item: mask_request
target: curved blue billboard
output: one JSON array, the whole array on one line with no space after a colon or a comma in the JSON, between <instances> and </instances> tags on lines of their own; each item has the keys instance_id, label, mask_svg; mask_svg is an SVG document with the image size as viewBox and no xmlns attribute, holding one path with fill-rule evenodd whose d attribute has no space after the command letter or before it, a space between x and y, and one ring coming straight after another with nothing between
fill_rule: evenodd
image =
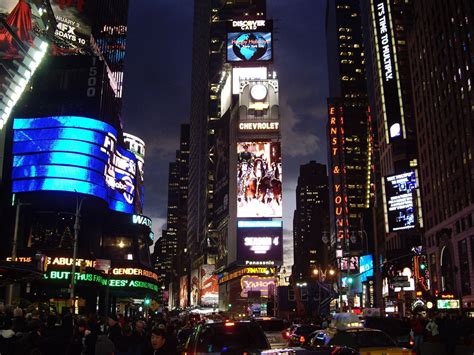
<instances>
[{"instance_id":1,"label":"curved blue billboard","mask_svg":"<svg viewBox=\"0 0 474 355\"><path fill-rule=\"evenodd\" d=\"M75 116L56 116L37 118L15 118L13 124L13 149L12 192L17 193L39 191L59 191L76 192L94 196L102 199L107 202L110 209L121 212L134 213L134 205L137 162L135 155L118 145L117 138L117 130L112 126L104 122L90 118Z\"/></svg>"}]
</instances>

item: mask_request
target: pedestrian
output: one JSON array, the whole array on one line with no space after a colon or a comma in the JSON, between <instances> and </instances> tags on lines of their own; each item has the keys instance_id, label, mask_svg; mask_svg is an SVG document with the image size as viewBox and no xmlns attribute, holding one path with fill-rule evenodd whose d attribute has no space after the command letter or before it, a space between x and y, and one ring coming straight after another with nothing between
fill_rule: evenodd
<instances>
[{"instance_id":1,"label":"pedestrian","mask_svg":"<svg viewBox=\"0 0 474 355\"><path fill-rule=\"evenodd\" d=\"M109 339L114 343L116 349L118 345L121 340L122 334L121 328L118 322L118 317L114 314L108 316L108 327L109 325L108 335Z\"/></svg>"},{"instance_id":2,"label":"pedestrian","mask_svg":"<svg viewBox=\"0 0 474 355\"><path fill-rule=\"evenodd\" d=\"M430 318L425 328L428 334L428 340L432 342L433 342L437 341L439 337L439 333L438 326L434 319L432 318Z\"/></svg>"},{"instance_id":3,"label":"pedestrian","mask_svg":"<svg viewBox=\"0 0 474 355\"><path fill-rule=\"evenodd\" d=\"M133 332L133 343L134 353L137 354L142 354L145 350L148 342L147 337L145 330L145 322L141 320L139 320L135 322L135 328Z\"/></svg>"},{"instance_id":4,"label":"pedestrian","mask_svg":"<svg viewBox=\"0 0 474 355\"><path fill-rule=\"evenodd\" d=\"M411 325L411 329L413 334L414 344L414 349L417 355L421 354L421 348L424 338L423 339L424 331L425 329L423 320L419 313L417 313L412 320Z\"/></svg>"},{"instance_id":5,"label":"pedestrian","mask_svg":"<svg viewBox=\"0 0 474 355\"><path fill-rule=\"evenodd\" d=\"M96 342L95 349L95 355L114 355L115 351L115 347L113 342L109 339L107 335L99 335Z\"/></svg>"},{"instance_id":6,"label":"pedestrian","mask_svg":"<svg viewBox=\"0 0 474 355\"><path fill-rule=\"evenodd\" d=\"M150 340L151 345L151 349L145 354L150 355L173 355L177 354L176 350L176 346L168 339L166 331L155 326L152 330Z\"/></svg>"}]
</instances>

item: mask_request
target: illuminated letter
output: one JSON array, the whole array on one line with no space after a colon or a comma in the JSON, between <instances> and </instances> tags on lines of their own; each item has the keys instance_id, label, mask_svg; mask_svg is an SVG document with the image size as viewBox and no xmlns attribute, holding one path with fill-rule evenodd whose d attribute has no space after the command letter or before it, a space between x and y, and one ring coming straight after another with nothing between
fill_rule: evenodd
<instances>
[{"instance_id":1,"label":"illuminated letter","mask_svg":"<svg viewBox=\"0 0 474 355\"><path fill-rule=\"evenodd\" d=\"M338 148L332 148L333 155L334 157L337 153Z\"/></svg>"},{"instance_id":2,"label":"illuminated letter","mask_svg":"<svg viewBox=\"0 0 474 355\"><path fill-rule=\"evenodd\" d=\"M331 134L337 134L337 128L335 128L331 127L330 130Z\"/></svg>"},{"instance_id":3,"label":"illuminated letter","mask_svg":"<svg viewBox=\"0 0 474 355\"><path fill-rule=\"evenodd\" d=\"M335 108L334 107L330 107L329 112L332 116L335 112Z\"/></svg>"},{"instance_id":4,"label":"illuminated letter","mask_svg":"<svg viewBox=\"0 0 474 355\"><path fill-rule=\"evenodd\" d=\"M335 190L337 193L340 189L340 186L342 185L339 184L333 185L335 186Z\"/></svg>"},{"instance_id":5,"label":"illuminated letter","mask_svg":"<svg viewBox=\"0 0 474 355\"><path fill-rule=\"evenodd\" d=\"M331 125L335 125L336 123L336 118L335 117L331 117L330 119L330 123Z\"/></svg>"},{"instance_id":6,"label":"illuminated letter","mask_svg":"<svg viewBox=\"0 0 474 355\"><path fill-rule=\"evenodd\" d=\"M335 198L335 202L336 204L340 204L342 201L342 197L340 196L336 196Z\"/></svg>"},{"instance_id":7,"label":"illuminated letter","mask_svg":"<svg viewBox=\"0 0 474 355\"><path fill-rule=\"evenodd\" d=\"M336 207L336 215L338 216L342 214L342 207Z\"/></svg>"}]
</instances>

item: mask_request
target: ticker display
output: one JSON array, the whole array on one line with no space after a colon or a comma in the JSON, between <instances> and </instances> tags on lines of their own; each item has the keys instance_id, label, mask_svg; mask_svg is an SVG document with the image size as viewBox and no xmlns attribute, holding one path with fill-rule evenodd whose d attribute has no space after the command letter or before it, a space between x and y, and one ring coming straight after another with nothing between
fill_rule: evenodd
<instances>
[{"instance_id":1,"label":"ticker display","mask_svg":"<svg viewBox=\"0 0 474 355\"><path fill-rule=\"evenodd\" d=\"M416 223L415 212L415 205L414 200L417 186L415 170L403 173L385 177L385 200L387 213L386 213L389 230L390 232L415 228Z\"/></svg>"},{"instance_id":2,"label":"ticker display","mask_svg":"<svg viewBox=\"0 0 474 355\"><path fill-rule=\"evenodd\" d=\"M283 257L283 225L282 221L246 220L239 220L237 227L237 257L240 262L248 263L259 262L268 262L274 264L281 264Z\"/></svg>"},{"instance_id":3,"label":"ticker display","mask_svg":"<svg viewBox=\"0 0 474 355\"><path fill-rule=\"evenodd\" d=\"M239 142L237 145L238 163L237 172L237 217L240 218L282 217L282 180L281 157L281 147L279 142Z\"/></svg>"},{"instance_id":4,"label":"ticker display","mask_svg":"<svg viewBox=\"0 0 474 355\"><path fill-rule=\"evenodd\" d=\"M118 145L116 129L107 123L90 118L74 116L56 116L37 118L15 118L13 125L13 147L12 192L16 193L40 191L57 191L76 192L94 196L106 201L110 209L121 212L134 213L134 204L137 162L136 156Z\"/></svg>"}]
</instances>

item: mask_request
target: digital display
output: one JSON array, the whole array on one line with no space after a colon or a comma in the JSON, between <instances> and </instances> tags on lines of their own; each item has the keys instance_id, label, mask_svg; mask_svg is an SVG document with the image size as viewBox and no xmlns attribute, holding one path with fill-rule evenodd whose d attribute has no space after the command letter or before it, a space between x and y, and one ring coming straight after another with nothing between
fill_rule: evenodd
<instances>
[{"instance_id":1,"label":"digital display","mask_svg":"<svg viewBox=\"0 0 474 355\"><path fill-rule=\"evenodd\" d=\"M356 256L352 256L354 257L344 257L340 259L340 270L343 271L347 271L348 269L348 262L349 264L349 269L350 271L359 270L359 258Z\"/></svg>"},{"instance_id":2,"label":"digital display","mask_svg":"<svg viewBox=\"0 0 474 355\"><path fill-rule=\"evenodd\" d=\"M237 145L238 162L237 171L237 218L282 217L282 178L281 147L279 142L239 142Z\"/></svg>"},{"instance_id":3,"label":"digital display","mask_svg":"<svg viewBox=\"0 0 474 355\"><path fill-rule=\"evenodd\" d=\"M180 308L184 308L188 306L188 277L186 276L181 276L179 282L180 282L179 297L179 304Z\"/></svg>"},{"instance_id":4,"label":"digital display","mask_svg":"<svg viewBox=\"0 0 474 355\"><path fill-rule=\"evenodd\" d=\"M379 75L381 82L381 95L383 95L383 110L388 140L387 142L405 136L403 112L400 108L403 107L399 86L397 79L396 56L393 36L393 32L389 14L389 2L385 0L375 0L373 3L373 14L376 32L375 39L377 43L377 60Z\"/></svg>"},{"instance_id":5,"label":"digital display","mask_svg":"<svg viewBox=\"0 0 474 355\"><path fill-rule=\"evenodd\" d=\"M367 255L360 256L359 261L359 268L360 278L361 282L362 282L366 281L368 277L372 277L373 275L373 269L374 267L373 262L373 258L371 254Z\"/></svg>"},{"instance_id":6,"label":"digital display","mask_svg":"<svg viewBox=\"0 0 474 355\"><path fill-rule=\"evenodd\" d=\"M282 221L266 221L258 220L256 221L238 221L237 236L237 257L239 261L247 263L248 261L253 262L271 262L275 264L281 264L283 257L283 225Z\"/></svg>"},{"instance_id":7,"label":"digital display","mask_svg":"<svg viewBox=\"0 0 474 355\"><path fill-rule=\"evenodd\" d=\"M58 117L28 118L15 118L13 125L13 147L12 192L16 193L40 191L57 191L76 192L94 196L100 198L108 203L110 209L121 212L134 213L134 203L137 160L134 154L126 150L118 145L116 129L107 123L90 118L74 116L60 116Z\"/></svg>"},{"instance_id":8,"label":"digital display","mask_svg":"<svg viewBox=\"0 0 474 355\"><path fill-rule=\"evenodd\" d=\"M416 175L415 171L411 171L405 173L389 176L385 178L385 190L387 214L388 223L390 232L415 228L416 222L415 215L414 196L413 194L417 189Z\"/></svg>"},{"instance_id":9,"label":"digital display","mask_svg":"<svg viewBox=\"0 0 474 355\"><path fill-rule=\"evenodd\" d=\"M231 32L227 34L227 62L270 62L273 58L273 53L272 32L260 32L257 31L253 32Z\"/></svg>"},{"instance_id":10,"label":"digital display","mask_svg":"<svg viewBox=\"0 0 474 355\"><path fill-rule=\"evenodd\" d=\"M459 309L460 307L460 301L457 299L451 299L447 300L441 299L443 300L437 300L437 308L440 309Z\"/></svg>"}]
</instances>

